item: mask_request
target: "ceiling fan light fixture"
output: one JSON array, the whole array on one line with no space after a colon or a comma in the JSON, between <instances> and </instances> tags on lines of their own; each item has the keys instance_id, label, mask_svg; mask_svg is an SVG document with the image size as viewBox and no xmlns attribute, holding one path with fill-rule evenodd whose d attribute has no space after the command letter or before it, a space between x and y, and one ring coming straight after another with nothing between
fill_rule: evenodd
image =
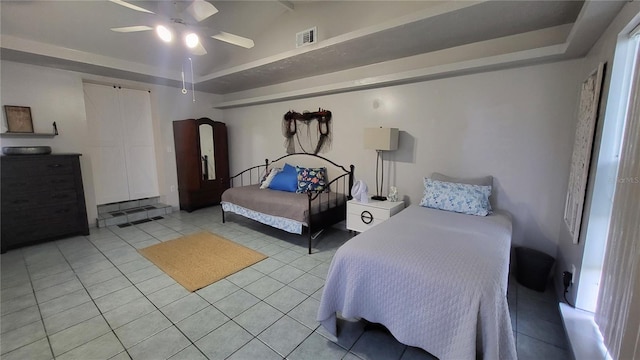
<instances>
[{"instance_id":1,"label":"ceiling fan light fixture","mask_svg":"<svg viewBox=\"0 0 640 360\"><path fill-rule=\"evenodd\" d=\"M160 39L167 43L172 41L173 37L173 35L171 31L166 27L162 25L158 25L156 28L156 32Z\"/></svg>"},{"instance_id":2,"label":"ceiling fan light fixture","mask_svg":"<svg viewBox=\"0 0 640 360\"><path fill-rule=\"evenodd\" d=\"M190 32L192 33L188 33L185 37L185 43L188 48L192 49L199 45L199 38L197 34Z\"/></svg>"},{"instance_id":3,"label":"ceiling fan light fixture","mask_svg":"<svg viewBox=\"0 0 640 360\"><path fill-rule=\"evenodd\" d=\"M156 24L162 24L154 27L143 25L139 25L111 28L112 31L122 33L130 33L150 30L154 30L159 38L164 42L171 43L175 37L182 38L190 53L196 55L205 55L207 52L197 34L191 31L187 34L185 30L192 28L205 28L208 37L237 46L249 49L254 47L254 41L248 38L216 30L205 26L195 24L191 23L193 19L198 23L217 13L218 9L209 2L212 0L180 0L190 4L184 11L178 11L177 0L172 0L176 6L176 17L170 17L158 14L133 4L136 0L108 0L111 2L136 11L152 14L163 19ZM182 18L183 12L191 16L191 20L186 21Z\"/></svg>"}]
</instances>

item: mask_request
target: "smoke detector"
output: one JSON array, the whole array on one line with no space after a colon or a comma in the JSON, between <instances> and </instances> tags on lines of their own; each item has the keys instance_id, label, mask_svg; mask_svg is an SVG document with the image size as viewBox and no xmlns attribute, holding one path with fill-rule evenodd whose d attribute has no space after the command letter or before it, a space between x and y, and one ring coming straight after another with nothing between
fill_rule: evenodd
<instances>
[{"instance_id":1,"label":"smoke detector","mask_svg":"<svg viewBox=\"0 0 640 360\"><path fill-rule=\"evenodd\" d=\"M297 33L296 36L296 48L313 44L317 42L317 27L314 27Z\"/></svg>"}]
</instances>

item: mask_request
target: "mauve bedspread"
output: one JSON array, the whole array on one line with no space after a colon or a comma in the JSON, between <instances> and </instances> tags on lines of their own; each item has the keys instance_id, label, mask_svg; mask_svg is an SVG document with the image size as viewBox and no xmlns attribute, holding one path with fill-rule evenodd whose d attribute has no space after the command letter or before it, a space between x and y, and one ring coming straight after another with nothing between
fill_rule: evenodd
<instances>
[{"instance_id":1,"label":"mauve bedspread","mask_svg":"<svg viewBox=\"0 0 640 360\"><path fill-rule=\"evenodd\" d=\"M294 220L306 224L308 223L308 196L305 194L300 194L289 192L267 189L260 189L258 184L227 189L222 195L221 201L231 203L262 213Z\"/></svg>"},{"instance_id":2,"label":"mauve bedspread","mask_svg":"<svg viewBox=\"0 0 640 360\"><path fill-rule=\"evenodd\" d=\"M459 214L415 206L411 206L376 227L351 239L336 252L328 273L317 319L327 330L336 335L336 312L345 318L360 318L385 325L401 343L422 348L442 360L453 359L517 359L506 296L512 228L510 218L500 213L484 217Z\"/></svg>"},{"instance_id":3,"label":"mauve bedspread","mask_svg":"<svg viewBox=\"0 0 640 360\"><path fill-rule=\"evenodd\" d=\"M238 205L251 210L261 213L293 220L308 225L309 219L309 202L307 193L298 193L267 189L260 189L258 184L227 189L222 195L221 201ZM334 207L342 204L346 202L346 195L338 192L320 193L317 199L313 201L311 210L312 214L325 210L329 207Z\"/></svg>"}]
</instances>

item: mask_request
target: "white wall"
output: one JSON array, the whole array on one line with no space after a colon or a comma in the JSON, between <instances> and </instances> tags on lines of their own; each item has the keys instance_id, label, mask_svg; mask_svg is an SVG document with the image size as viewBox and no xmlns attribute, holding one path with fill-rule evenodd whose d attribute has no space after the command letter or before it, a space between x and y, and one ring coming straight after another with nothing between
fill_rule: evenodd
<instances>
[{"instance_id":1,"label":"white wall","mask_svg":"<svg viewBox=\"0 0 640 360\"><path fill-rule=\"evenodd\" d=\"M580 77L580 60L505 70L384 88L221 111L212 109L210 104L220 101L215 95L197 93L196 104L173 88L106 79L84 74L2 61L1 104L31 106L36 132L50 131L52 120L57 122L60 135L52 139L2 139L2 146L31 145L50 145L55 152L72 152L85 153L86 123L82 90L82 79L151 90L160 190L165 203L178 206L177 192L170 192L171 186L177 186L172 126L172 120L205 116L225 121L228 126L232 174L252 164L262 163L265 157L274 158L285 154L280 127L282 116L288 110L315 110L320 107L333 111L333 146L326 156L340 163L356 165L356 179L364 179L373 189L375 182L374 168L375 152L363 149L362 136L364 127L393 126L401 129L400 150L387 155L394 161L386 164L385 189L393 183L411 204L418 204L422 191L421 178L436 170L458 176L495 175L497 205L514 215L514 244L537 248L555 256L557 239L560 230L574 127L574 114ZM81 157L89 221L93 224L96 214L90 160L86 155Z\"/></svg>"},{"instance_id":2,"label":"white wall","mask_svg":"<svg viewBox=\"0 0 640 360\"><path fill-rule=\"evenodd\" d=\"M418 204L422 194L422 178L435 170L456 176L471 176L494 175L497 207L510 211L514 218L514 245L523 245L544 251L555 257L562 217L575 122L574 112L577 107L580 60L476 74L369 90L225 110L224 119L228 126L232 174L250 166L262 163L265 157L272 159L285 154L281 129L282 116L289 110L314 111L320 107L333 112L333 144L331 150L322 155L342 164L355 164L356 179L363 179L372 190L375 186L375 152L363 149L363 128L368 127L387 126L400 128L400 149L387 156L393 160L385 177L385 187L396 185L400 194L413 204Z\"/></svg>"},{"instance_id":3,"label":"white wall","mask_svg":"<svg viewBox=\"0 0 640 360\"><path fill-rule=\"evenodd\" d=\"M0 138L1 146L50 145L54 153L81 153L81 164L89 224L94 227L97 213L90 159L86 148L87 130L83 91L83 80L118 85L131 88L150 90L161 201L173 206L178 206L178 193L170 190L173 185L177 190L177 180L174 150L172 121L205 116L220 121L222 116L220 111L211 108L211 104L220 100L217 95L196 92L196 103L192 101L191 93L187 96L180 95L180 89L98 77L91 75L12 62L1 61L0 100L2 105L18 105L31 107L35 132L52 132L52 121L57 123L59 135L53 138L38 138L26 139ZM3 113L1 131L6 131L6 120Z\"/></svg>"}]
</instances>

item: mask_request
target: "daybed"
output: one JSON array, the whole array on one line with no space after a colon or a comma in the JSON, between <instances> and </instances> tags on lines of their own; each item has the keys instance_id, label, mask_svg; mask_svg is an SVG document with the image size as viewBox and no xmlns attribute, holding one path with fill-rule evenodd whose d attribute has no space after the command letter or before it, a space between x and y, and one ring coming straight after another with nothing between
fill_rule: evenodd
<instances>
[{"instance_id":1,"label":"daybed","mask_svg":"<svg viewBox=\"0 0 640 360\"><path fill-rule=\"evenodd\" d=\"M356 236L338 249L330 265L317 317L318 321L332 334L338 335L337 314L346 319L362 319L383 325L402 343L421 348L442 360L487 359L517 359L506 295L508 276L512 227L510 217L505 213L496 211L486 216L477 216L412 205L375 227L375 231L368 231Z\"/></svg>"},{"instance_id":2,"label":"daybed","mask_svg":"<svg viewBox=\"0 0 640 360\"><path fill-rule=\"evenodd\" d=\"M306 228L308 235L309 254L311 254L312 240L317 232L346 218L346 203L351 197L350 191L353 184L354 165L350 166L349 170L321 156L311 154L297 153L284 156L272 161L265 159L265 164L251 167L230 178L230 187L222 195L222 218L225 223L225 212L232 212L291 233L302 234ZM325 190L321 192L307 191L303 193L289 192L267 188L261 189L260 185L267 173L272 169L282 169L287 164L303 168L326 168Z\"/></svg>"}]
</instances>

